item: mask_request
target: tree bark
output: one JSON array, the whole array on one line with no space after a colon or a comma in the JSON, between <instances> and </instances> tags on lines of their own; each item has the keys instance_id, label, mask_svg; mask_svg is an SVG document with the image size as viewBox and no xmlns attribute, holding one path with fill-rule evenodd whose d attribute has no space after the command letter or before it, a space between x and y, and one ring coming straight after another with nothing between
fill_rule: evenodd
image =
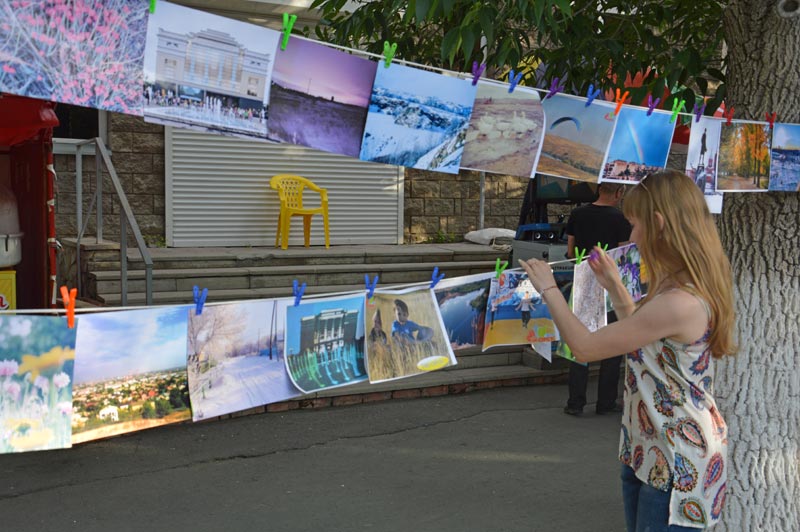
<instances>
[{"instance_id":1,"label":"tree bark","mask_svg":"<svg viewBox=\"0 0 800 532\"><path fill-rule=\"evenodd\" d=\"M732 262L740 353L717 363L715 393L729 428L728 496L720 530L800 530L800 258L800 194L794 193L725 194L724 208L719 224L722 241ZM728 104L735 107L737 117L764 120L764 112L777 112L779 122L800 123L800 17L786 18L779 15L778 5L792 7L791 2L775 0L729 0L723 19L725 37L728 48Z\"/></svg>"}]
</instances>

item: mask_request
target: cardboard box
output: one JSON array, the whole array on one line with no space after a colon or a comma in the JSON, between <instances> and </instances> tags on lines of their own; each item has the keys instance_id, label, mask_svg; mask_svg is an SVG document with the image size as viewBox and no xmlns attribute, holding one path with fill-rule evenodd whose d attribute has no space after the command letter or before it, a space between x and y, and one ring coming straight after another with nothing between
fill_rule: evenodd
<instances>
[{"instance_id":1,"label":"cardboard box","mask_svg":"<svg viewBox=\"0 0 800 532\"><path fill-rule=\"evenodd\" d=\"M16 309L16 272L12 270L7 271L0 271L0 310Z\"/></svg>"}]
</instances>

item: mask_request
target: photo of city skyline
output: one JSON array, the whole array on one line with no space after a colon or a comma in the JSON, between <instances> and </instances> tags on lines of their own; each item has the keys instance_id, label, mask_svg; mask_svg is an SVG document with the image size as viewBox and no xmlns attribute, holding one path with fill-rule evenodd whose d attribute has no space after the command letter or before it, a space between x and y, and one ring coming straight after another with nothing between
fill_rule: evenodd
<instances>
[{"instance_id":1,"label":"photo of city skyline","mask_svg":"<svg viewBox=\"0 0 800 532\"><path fill-rule=\"evenodd\" d=\"M658 110L649 115L646 108L623 106L620 111L604 164L600 181L618 182L628 184L639 182L647 174L664 168L668 157L676 122L671 122L671 113Z\"/></svg>"}]
</instances>

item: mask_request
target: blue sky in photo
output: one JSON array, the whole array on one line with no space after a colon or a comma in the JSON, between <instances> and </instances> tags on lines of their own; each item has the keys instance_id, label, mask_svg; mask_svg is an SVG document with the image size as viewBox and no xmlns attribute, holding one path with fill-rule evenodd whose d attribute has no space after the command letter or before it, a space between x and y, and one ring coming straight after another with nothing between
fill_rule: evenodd
<instances>
[{"instance_id":1,"label":"blue sky in photo","mask_svg":"<svg viewBox=\"0 0 800 532\"><path fill-rule=\"evenodd\" d=\"M702 117L700 121L692 120L687 156L687 168L691 167L693 168L697 167L699 160L701 145L701 141L704 130L706 131L706 146L707 150L704 156L704 164L707 163L709 157L714 156L719 154L720 137L722 120L709 117Z\"/></svg>"},{"instance_id":2,"label":"blue sky in photo","mask_svg":"<svg viewBox=\"0 0 800 532\"><path fill-rule=\"evenodd\" d=\"M178 367L186 365L188 306L87 314L80 316L76 345L75 384L101 381Z\"/></svg>"},{"instance_id":3,"label":"blue sky in photo","mask_svg":"<svg viewBox=\"0 0 800 532\"><path fill-rule=\"evenodd\" d=\"M341 298L313 300L302 302L297 306L289 305L286 310L286 314L287 328L290 332L285 339L286 343L287 352L294 353L299 352L300 334L300 323L301 319L307 316L314 316L326 310L343 309L347 311L354 310L358 310L360 314L356 334L357 337L363 337L364 333L364 308L365 296L361 294L356 296Z\"/></svg>"},{"instance_id":4,"label":"blue sky in photo","mask_svg":"<svg viewBox=\"0 0 800 532\"><path fill-rule=\"evenodd\" d=\"M796 150L800 150L800 124L782 124L776 123L774 127L772 148Z\"/></svg>"},{"instance_id":5,"label":"blue sky in photo","mask_svg":"<svg viewBox=\"0 0 800 532\"><path fill-rule=\"evenodd\" d=\"M608 113L613 111L615 106L595 100L590 106L586 107L586 100L558 94L542 101L546 119L545 133L569 139L591 147L604 154L613 130L614 120L607 117Z\"/></svg>"},{"instance_id":6,"label":"blue sky in photo","mask_svg":"<svg viewBox=\"0 0 800 532\"><path fill-rule=\"evenodd\" d=\"M607 161L620 160L654 166L663 166L666 161L676 123L670 123L671 113L655 113L647 117L647 109L623 107L620 112L608 155Z\"/></svg>"},{"instance_id":7,"label":"blue sky in photo","mask_svg":"<svg viewBox=\"0 0 800 532\"><path fill-rule=\"evenodd\" d=\"M391 64L390 68L385 68L382 61L378 65L374 86L394 91L410 93L422 98L433 98L471 108L473 105L477 89L470 80L448 77L441 74L397 64Z\"/></svg>"}]
</instances>

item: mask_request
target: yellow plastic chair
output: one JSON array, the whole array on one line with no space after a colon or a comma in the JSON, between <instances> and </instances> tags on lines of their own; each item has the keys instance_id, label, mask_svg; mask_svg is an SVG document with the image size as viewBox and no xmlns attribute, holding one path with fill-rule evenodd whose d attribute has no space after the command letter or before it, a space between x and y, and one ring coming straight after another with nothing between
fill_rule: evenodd
<instances>
[{"instance_id":1,"label":"yellow plastic chair","mask_svg":"<svg viewBox=\"0 0 800 532\"><path fill-rule=\"evenodd\" d=\"M270 186L279 193L280 209L275 247L280 245L283 250L287 249L290 226L292 216L302 216L304 224L304 237L305 247L310 247L310 235L311 217L316 214L322 214L326 249L330 247L329 238L329 223L327 190L318 186L308 179L296 175L282 174L271 177ZM307 188L321 194L321 206L317 208L303 208L303 192Z\"/></svg>"}]
</instances>

